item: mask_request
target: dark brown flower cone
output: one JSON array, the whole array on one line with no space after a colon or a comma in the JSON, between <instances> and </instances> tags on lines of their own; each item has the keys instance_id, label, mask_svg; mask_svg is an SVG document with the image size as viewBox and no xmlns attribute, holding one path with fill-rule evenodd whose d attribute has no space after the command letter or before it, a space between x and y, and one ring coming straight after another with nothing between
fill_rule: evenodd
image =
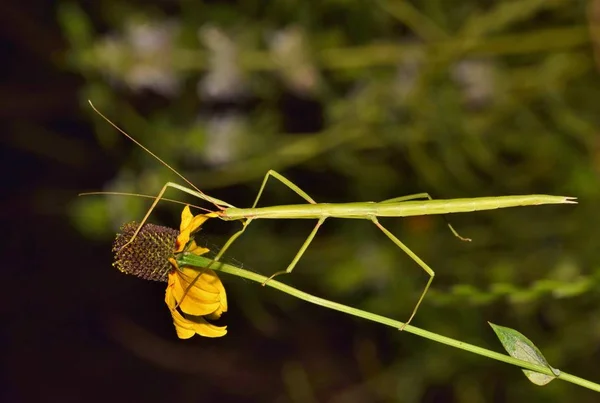
<instances>
[{"instance_id":1,"label":"dark brown flower cone","mask_svg":"<svg viewBox=\"0 0 600 403\"><path fill-rule=\"evenodd\" d=\"M133 235L138 227L138 223L130 222L121 227L121 233L117 234L112 250L114 254L114 261L113 266L117 268L122 272L134 275L143 279L149 280L166 282L168 278L168 274L173 268L168 259L173 257L175 243L179 232L172 228L150 224L145 224L137 235L132 243L126 245Z\"/></svg>"}]
</instances>

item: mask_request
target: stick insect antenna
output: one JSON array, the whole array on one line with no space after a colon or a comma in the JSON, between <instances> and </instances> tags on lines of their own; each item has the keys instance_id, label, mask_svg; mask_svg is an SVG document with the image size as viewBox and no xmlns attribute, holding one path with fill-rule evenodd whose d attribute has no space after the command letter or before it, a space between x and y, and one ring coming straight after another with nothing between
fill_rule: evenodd
<instances>
[{"instance_id":1,"label":"stick insect antenna","mask_svg":"<svg viewBox=\"0 0 600 403\"><path fill-rule=\"evenodd\" d=\"M95 191L91 192L83 192L78 194L78 196L86 196L105 195L118 196L137 197L149 199L156 199L156 196L136 193L121 192L111 191ZM208 213L213 213L213 211L206 208L202 207L192 204L172 199L166 198L161 198L162 201L164 201L182 205L192 207L201 211Z\"/></svg>"},{"instance_id":2,"label":"stick insect antenna","mask_svg":"<svg viewBox=\"0 0 600 403\"><path fill-rule=\"evenodd\" d=\"M157 160L164 166L170 170L194 189L201 194L208 198L210 197L206 195L190 181L181 174L158 156L114 123L98 110L93 104L90 99L88 102L94 111L127 138L133 142L146 152ZM213 201L213 203L218 209L222 209L222 207L217 205Z\"/></svg>"}]
</instances>

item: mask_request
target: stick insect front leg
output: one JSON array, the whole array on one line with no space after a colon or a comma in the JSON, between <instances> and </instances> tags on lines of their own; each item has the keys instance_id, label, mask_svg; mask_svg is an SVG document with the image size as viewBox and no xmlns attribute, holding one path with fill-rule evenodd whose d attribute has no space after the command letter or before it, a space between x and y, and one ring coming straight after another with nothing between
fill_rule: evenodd
<instances>
[{"instance_id":1,"label":"stick insect front leg","mask_svg":"<svg viewBox=\"0 0 600 403\"><path fill-rule=\"evenodd\" d=\"M435 200L427 193L420 193L404 196L398 197L382 201L380 203L400 202L413 200L418 199L422 199ZM470 242L472 241L470 238L462 237L453 227L448 220L446 215L442 215L446 223L453 234L455 236L462 241Z\"/></svg>"},{"instance_id":2,"label":"stick insect front leg","mask_svg":"<svg viewBox=\"0 0 600 403\"><path fill-rule=\"evenodd\" d=\"M393 234L382 225L378 221L377 217L372 216L370 218L373 223L395 244L400 248L420 266L430 277L422 293L409 318L399 329L401 331L409 324L415 315L429 288L435 276L435 272L422 260L403 243Z\"/></svg>"},{"instance_id":3,"label":"stick insect front leg","mask_svg":"<svg viewBox=\"0 0 600 403\"><path fill-rule=\"evenodd\" d=\"M139 225L130 239L121 249L124 249L132 243L150 216L152 212L159 202L168 188L176 189L202 199L213 204L217 208L222 210L224 207L233 207L233 206L223 201L207 195L199 191L196 191L172 182L167 182L161 189Z\"/></svg>"}]
</instances>

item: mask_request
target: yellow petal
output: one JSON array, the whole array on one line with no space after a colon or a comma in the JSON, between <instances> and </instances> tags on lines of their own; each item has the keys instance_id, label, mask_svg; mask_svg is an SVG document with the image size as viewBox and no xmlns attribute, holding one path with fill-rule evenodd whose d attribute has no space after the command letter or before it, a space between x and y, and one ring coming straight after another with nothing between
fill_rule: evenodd
<instances>
[{"instance_id":1,"label":"yellow petal","mask_svg":"<svg viewBox=\"0 0 600 403\"><path fill-rule=\"evenodd\" d=\"M177 336L181 339L187 339L193 337L196 333L192 326L189 324L187 322L179 312L174 309L171 313L173 318L173 322L176 330Z\"/></svg>"},{"instance_id":2,"label":"yellow petal","mask_svg":"<svg viewBox=\"0 0 600 403\"><path fill-rule=\"evenodd\" d=\"M179 270L179 267L177 262L173 257L169 257L168 260L171 264L172 265L174 270Z\"/></svg>"},{"instance_id":3,"label":"yellow petal","mask_svg":"<svg viewBox=\"0 0 600 403\"><path fill-rule=\"evenodd\" d=\"M190 210L189 206L186 205L183 210L181 216L180 230L180 234L178 235L175 247L175 253L181 252L189 240L191 235L191 233L188 229L194 217Z\"/></svg>"},{"instance_id":4,"label":"yellow petal","mask_svg":"<svg viewBox=\"0 0 600 403\"><path fill-rule=\"evenodd\" d=\"M222 313L228 310L227 296L226 295L225 289L221 281L215 272L209 269L203 269L204 272L202 276L203 283L200 287L210 291L218 293L219 297L218 296L219 305L211 315L209 318L213 318L216 319L220 317Z\"/></svg>"},{"instance_id":5,"label":"yellow petal","mask_svg":"<svg viewBox=\"0 0 600 403\"><path fill-rule=\"evenodd\" d=\"M209 217L206 215L200 214L202 215L197 215L193 218L188 227L190 233L194 233Z\"/></svg>"},{"instance_id":6,"label":"yellow petal","mask_svg":"<svg viewBox=\"0 0 600 403\"><path fill-rule=\"evenodd\" d=\"M223 287L219 278L215 272L207 268L189 267L184 266L177 272L181 282L186 284L186 287L193 283L195 288L199 288L205 291L216 294L220 294Z\"/></svg>"},{"instance_id":7,"label":"yellow petal","mask_svg":"<svg viewBox=\"0 0 600 403\"><path fill-rule=\"evenodd\" d=\"M171 287L167 287L165 298L166 303L170 309L177 334L180 339L186 339L190 338L196 334L206 337L219 337L223 336L227 333L226 326L222 327L211 324L201 317L196 316L191 320L185 317L176 310L176 300L173 295Z\"/></svg>"},{"instance_id":8,"label":"yellow petal","mask_svg":"<svg viewBox=\"0 0 600 403\"><path fill-rule=\"evenodd\" d=\"M169 272L168 279L168 284L166 289L165 298L165 302L171 311L175 309L177 305L177 301L173 295L173 288L176 278L176 276L175 276L170 273Z\"/></svg>"},{"instance_id":9,"label":"yellow petal","mask_svg":"<svg viewBox=\"0 0 600 403\"><path fill-rule=\"evenodd\" d=\"M192 315L208 315L218 310L221 305L219 288L213 284L215 278L220 282L217 277L211 277L209 273L193 270L189 268L183 268L183 270L177 271L170 275L174 277L171 288L174 298L179 304L179 308L185 313Z\"/></svg>"},{"instance_id":10,"label":"yellow petal","mask_svg":"<svg viewBox=\"0 0 600 403\"><path fill-rule=\"evenodd\" d=\"M179 303L178 307L185 313L196 316L202 316L209 315L220 309L220 303L217 299L213 302L199 302L199 300L191 298L188 293L183 299L178 299Z\"/></svg>"},{"instance_id":11,"label":"yellow petal","mask_svg":"<svg viewBox=\"0 0 600 403\"><path fill-rule=\"evenodd\" d=\"M215 285L218 290L219 296L220 307L213 313L219 316L216 317L219 318L222 312L227 312L228 308L228 305L226 293L225 289L222 283L214 271L213 271L209 269L205 269L214 275L216 280L213 284Z\"/></svg>"},{"instance_id":12,"label":"yellow petal","mask_svg":"<svg viewBox=\"0 0 600 403\"><path fill-rule=\"evenodd\" d=\"M191 212L190 207L186 205L183 210L182 213L181 218L180 231L182 231L187 227L188 227L193 218L193 214Z\"/></svg>"},{"instance_id":13,"label":"yellow petal","mask_svg":"<svg viewBox=\"0 0 600 403\"><path fill-rule=\"evenodd\" d=\"M174 325L175 325L177 335L181 339L187 339L192 337L195 333L192 326L189 325L183 317L176 309L176 301L172 293L172 288L170 285L171 281L171 277L169 277L169 285L167 288L165 296L165 302L169 308L172 315Z\"/></svg>"},{"instance_id":14,"label":"yellow petal","mask_svg":"<svg viewBox=\"0 0 600 403\"><path fill-rule=\"evenodd\" d=\"M197 245L193 239L188 249L188 252L199 256L204 254L210 251L208 248L202 247Z\"/></svg>"},{"instance_id":15,"label":"yellow petal","mask_svg":"<svg viewBox=\"0 0 600 403\"><path fill-rule=\"evenodd\" d=\"M215 272L207 268L201 269L206 275L202 276L203 283L197 283L201 280L198 278L194 284L203 289L210 292L218 292L220 305L218 309L209 318L219 318L223 312L228 311L228 306L225 288ZM179 269L176 261L172 257L169 262L176 268L179 275L183 277L183 281L187 283L186 288L194 281L200 272L198 269L186 268ZM194 240L192 240L189 250L193 254L201 255L209 251L209 249L197 246Z\"/></svg>"},{"instance_id":16,"label":"yellow petal","mask_svg":"<svg viewBox=\"0 0 600 403\"><path fill-rule=\"evenodd\" d=\"M211 324L207 322L206 324L198 324L195 329L196 333L201 336L208 337L212 338L221 337L227 334L227 326L216 326Z\"/></svg>"},{"instance_id":17,"label":"yellow petal","mask_svg":"<svg viewBox=\"0 0 600 403\"><path fill-rule=\"evenodd\" d=\"M227 333L226 326L221 327L211 324L201 317L195 317L191 320L183 316L176 310L172 310L171 312L178 337L181 339L187 339L197 334L204 337L219 337L223 336Z\"/></svg>"},{"instance_id":18,"label":"yellow petal","mask_svg":"<svg viewBox=\"0 0 600 403\"><path fill-rule=\"evenodd\" d=\"M208 315L205 315L205 317L212 320L216 320L220 318L223 312L224 311L218 310Z\"/></svg>"},{"instance_id":19,"label":"yellow petal","mask_svg":"<svg viewBox=\"0 0 600 403\"><path fill-rule=\"evenodd\" d=\"M193 329L195 332L197 334L204 337L212 337L210 338L220 337L224 336L227 332L227 326L217 326L210 323L201 317L194 317L193 320L185 319L189 323L193 325Z\"/></svg>"},{"instance_id":20,"label":"yellow petal","mask_svg":"<svg viewBox=\"0 0 600 403\"><path fill-rule=\"evenodd\" d=\"M189 241L191 236L209 217L206 215L198 215L194 217L190 220L188 215L182 213L182 221L181 226L180 233L177 238L175 249L176 253L182 252L185 246ZM188 224L184 226L184 222ZM184 208L184 213L186 210ZM189 213L189 207L188 210Z\"/></svg>"},{"instance_id":21,"label":"yellow petal","mask_svg":"<svg viewBox=\"0 0 600 403\"><path fill-rule=\"evenodd\" d=\"M207 291L218 293L219 297L218 298L220 305L212 314L217 316L216 318L220 317L222 313L228 310L227 298L225 289L220 279L213 270L206 268L202 268L203 273L201 277L202 283L197 286ZM197 277L198 271L190 268L184 268L182 275L189 279L193 272Z\"/></svg>"}]
</instances>

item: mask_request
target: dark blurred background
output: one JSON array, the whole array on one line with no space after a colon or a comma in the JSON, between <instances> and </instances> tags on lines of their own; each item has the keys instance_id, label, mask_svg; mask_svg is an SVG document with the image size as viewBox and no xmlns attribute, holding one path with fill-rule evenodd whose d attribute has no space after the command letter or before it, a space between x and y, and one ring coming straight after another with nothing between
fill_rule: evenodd
<instances>
[{"instance_id":1,"label":"dark blurred background","mask_svg":"<svg viewBox=\"0 0 600 403\"><path fill-rule=\"evenodd\" d=\"M598 394L559 380L541 388L530 383L517 368L309 304L223 273L231 308L222 321L230 329L226 338L178 340L164 302L164 284L144 282L112 269L111 242L121 223L142 218L150 203L134 197L76 197L79 192L95 190L156 194L166 180L178 180L171 172L118 133L88 107L88 98L106 115L208 193L238 206L250 206L268 168L284 173L319 202L375 201L423 191L444 198L540 193L578 196L580 205L528 207L448 216L451 223L473 243L458 242L440 216L384 220L384 224L436 270L436 281L412 324L459 340L502 351L487 321L519 330L537 344L552 366L593 381L600 381L600 263L600 139L598 135L600 88L600 1L532 0L502 1L276 1L61 1L25 0L0 4L2 149L3 309L1 401L13 402L201 401L277 402L596 402ZM329 220L292 274L280 280L320 296L402 320L407 319L428 277L368 221ZM224 260L267 275L285 268L315 223L265 220L253 223ZM301 202L298 196L274 181L266 187L262 206ZM207 245L221 245L239 224L212 222L202 234ZM176 227L181 207L162 204L151 221ZM194 200L174 192L169 196L190 202Z\"/></svg>"}]
</instances>

